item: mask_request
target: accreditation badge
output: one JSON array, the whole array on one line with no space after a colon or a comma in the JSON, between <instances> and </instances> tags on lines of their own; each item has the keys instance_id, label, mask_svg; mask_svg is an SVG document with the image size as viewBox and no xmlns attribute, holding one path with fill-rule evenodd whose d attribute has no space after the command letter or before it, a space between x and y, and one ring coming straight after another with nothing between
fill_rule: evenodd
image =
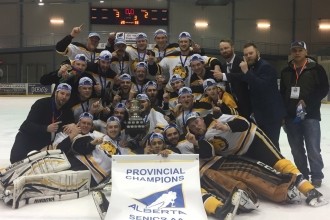
<instances>
[{"instance_id":1,"label":"accreditation badge","mask_svg":"<svg viewBox=\"0 0 330 220\"><path fill-rule=\"evenodd\" d=\"M290 98L293 99L299 99L300 89L300 87L291 87L291 91Z\"/></svg>"}]
</instances>

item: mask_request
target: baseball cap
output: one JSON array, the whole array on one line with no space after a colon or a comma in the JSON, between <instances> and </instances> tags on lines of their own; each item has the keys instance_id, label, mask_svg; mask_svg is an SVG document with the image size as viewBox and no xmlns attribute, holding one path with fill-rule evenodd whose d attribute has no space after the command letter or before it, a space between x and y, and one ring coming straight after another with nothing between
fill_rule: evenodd
<instances>
[{"instance_id":1,"label":"baseball cap","mask_svg":"<svg viewBox=\"0 0 330 220\"><path fill-rule=\"evenodd\" d=\"M188 113L185 119L185 120L184 124L187 125L189 124L187 123L191 120L196 119L201 117L199 113L195 112L191 112L189 113Z\"/></svg>"},{"instance_id":2,"label":"baseball cap","mask_svg":"<svg viewBox=\"0 0 330 220\"><path fill-rule=\"evenodd\" d=\"M100 41L100 35L99 34L95 32L91 32L88 36L88 38L94 37L98 37Z\"/></svg>"},{"instance_id":3,"label":"baseball cap","mask_svg":"<svg viewBox=\"0 0 330 220\"><path fill-rule=\"evenodd\" d=\"M204 91L209 87L214 86L218 85L217 84L214 79L207 79L203 81L203 87Z\"/></svg>"},{"instance_id":4,"label":"baseball cap","mask_svg":"<svg viewBox=\"0 0 330 220\"><path fill-rule=\"evenodd\" d=\"M142 33L138 33L136 36L136 41L140 39L144 39L147 40L148 39L146 34L141 32Z\"/></svg>"},{"instance_id":5,"label":"baseball cap","mask_svg":"<svg viewBox=\"0 0 330 220\"><path fill-rule=\"evenodd\" d=\"M192 94L192 90L188 87L183 87L179 89L178 94L179 98L181 95L188 94Z\"/></svg>"},{"instance_id":6,"label":"baseball cap","mask_svg":"<svg viewBox=\"0 0 330 220\"><path fill-rule=\"evenodd\" d=\"M99 55L99 59L102 60L106 61L110 61L112 57L112 54L107 50L103 50Z\"/></svg>"},{"instance_id":7,"label":"baseball cap","mask_svg":"<svg viewBox=\"0 0 330 220\"><path fill-rule=\"evenodd\" d=\"M179 39L183 38L187 38L191 39L191 37L190 33L186 32L181 32L179 35Z\"/></svg>"},{"instance_id":8,"label":"baseball cap","mask_svg":"<svg viewBox=\"0 0 330 220\"><path fill-rule=\"evenodd\" d=\"M115 122L119 124L120 125L121 124L119 118L115 116L110 116L107 120L107 124L111 122Z\"/></svg>"},{"instance_id":9,"label":"baseball cap","mask_svg":"<svg viewBox=\"0 0 330 220\"><path fill-rule=\"evenodd\" d=\"M131 81L131 76L129 74L125 73L119 76L120 81L121 80Z\"/></svg>"},{"instance_id":10,"label":"baseball cap","mask_svg":"<svg viewBox=\"0 0 330 220\"><path fill-rule=\"evenodd\" d=\"M160 34L167 36L167 32L163 29L157 29L154 33L154 37L158 36L156 35L162 35Z\"/></svg>"},{"instance_id":11,"label":"baseball cap","mask_svg":"<svg viewBox=\"0 0 330 220\"><path fill-rule=\"evenodd\" d=\"M194 61L199 61L204 63L204 61L203 57L199 54L193 54L192 56L191 54L190 63Z\"/></svg>"},{"instance_id":12,"label":"baseball cap","mask_svg":"<svg viewBox=\"0 0 330 220\"><path fill-rule=\"evenodd\" d=\"M164 142L165 142L164 137L162 134L158 133L152 133L149 138L150 143L153 139L158 138L162 140Z\"/></svg>"},{"instance_id":13,"label":"baseball cap","mask_svg":"<svg viewBox=\"0 0 330 220\"><path fill-rule=\"evenodd\" d=\"M173 128L177 129L178 132L179 130L178 126L174 123L172 123L168 124L166 127L165 125L164 132L164 136L167 136L165 135L167 130L171 128Z\"/></svg>"},{"instance_id":14,"label":"baseball cap","mask_svg":"<svg viewBox=\"0 0 330 220\"><path fill-rule=\"evenodd\" d=\"M183 79L180 75L176 74L174 74L170 80L170 83L172 83L176 81L183 81Z\"/></svg>"},{"instance_id":15,"label":"baseball cap","mask_svg":"<svg viewBox=\"0 0 330 220\"><path fill-rule=\"evenodd\" d=\"M93 86L93 82L92 79L91 79L88 77L82 77L79 81L79 86Z\"/></svg>"},{"instance_id":16,"label":"baseball cap","mask_svg":"<svg viewBox=\"0 0 330 220\"><path fill-rule=\"evenodd\" d=\"M122 44L126 45L126 40L123 38L116 38L115 41L115 45Z\"/></svg>"},{"instance_id":17,"label":"baseball cap","mask_svg":"<svg viewBox=\"0 0 330 220\"><path fill-rule=\"evenodd\" d=\"M152 86L156 88L157 90L157 83L154 81L148 81L143 87L143 92L145 92L149 86Z\"/></svg>"},{"instance_id":18,"label":"baseball cap","mask_svg":"<svg viewBox=\"0 0 330 220\"><path fill-rule=\"evenodd\" d=\"M56 91L65 90L71 92L72 88L69 84L65 83L60 83L57 87Z\"/></svg>"},{"instance_id":19,"label":"baseball cap","mask_svg":"<svg viewBox=\"0 0 330 220\"><path fill-rule=\"evenodd\" d=\"M144 69L148 69L148 65L144 62L139 62L136 64L136 68L141 67L146 68Z\"/></svg>"},{"instance_id":20,"label":"baseball cap","mask_svg":"<svg viewBox=\"0 0 330 220\"><path fill-rule=\"evenodd\" d=\"M80 114L79 119L80 120L83 118L88 118L92 120L94 119L93 115L88 112L82 112L84 113Z\"/></svg>"},{"instance_id":21,"label":"baseball cap","mask_svg":"<svg viewBox=\"0 0 330 220\"><path fill-rule=\"evenodd\" d=\"M290 49L297 48L302 48L306 50L307 50L307 47L305 42L303 41L295 41L291 43L291 45Z\"/></svg>"},{"instance_id":22,"label":"baseball cap","mask_svg":"<svg viewBox=\"0 0 330 220\"><path fill-rule=\"evenodd\" d=\"M120 103L117 104L114 109L125 109L127 111L125 104L120 102Z\"/></svg>"},{"instance_id":23,"label":"baseball cap","mask_svg":"<svg viewBox=\"0 0 330 220\"><path fill-rule=\"evenodd\" d=\"M78 54L76 55L74 60L77 61L85 61L87 64L87 60L88 60L86 56L83 54Z\"/></svg>"},{"instance_id":24,"label":"baseball cap","mask_svg":"<svg viewBox=\"0 0 330 220\"><path fill-rule=\"evenodd\" d=\"M147 95L145 94L138 94L136 97L136 99L140 101L141 100L145 100L150 101Z\"/></svg>"}]
</instances>

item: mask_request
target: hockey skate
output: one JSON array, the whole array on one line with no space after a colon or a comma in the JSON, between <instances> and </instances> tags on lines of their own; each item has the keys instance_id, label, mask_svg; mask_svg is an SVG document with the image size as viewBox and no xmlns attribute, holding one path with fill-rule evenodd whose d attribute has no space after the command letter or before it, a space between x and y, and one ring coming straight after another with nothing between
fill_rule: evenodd
<instances>
[{"instance_id":1,"label":"hockey skate","mask_svg":"<svg viewBox=\"0 0 330 220\"><path fill-rule=\"evenodd\" d=\"M106 197L104 193L100 191L93 191L92 194L93 199L96 206L98 212L100 216L101 220L103 220L105 217L106 216L109 205L109 202Z\"/></svg>"},{"instance_id":2,"label":"hockey skate","mask_svg":"<svg viewBox=\"0 0 330 220\"><path fill-rule=\"evenodd\" d=\"M328 204L329 202L330 201L326 200L320 192L314 188L308 192L306 196L307 196L306 203L310 206L315 207L319 207Z\"/></svg>"},{"instance_id":3,"label":"hockey skate","mask_svg":"<svg viewBox=\"0 0 330 220\"><path fill-rule=\"evenodd\" d=\"M217 208L215 212L215 217L221 220L233 220L238 208L240 204L241 196L242 198L243 191L239 189L235 189L237 190L233 190L232 194L228 198L223 206Z\"/></svg>"},{"instance_id":4,"label":"hockey skate","mask_svg":"<svg viewBox=\"0 0 330 220\"><path fill-rule=\"evenodd\" d=\"M259 202L258 198L251 198L248 193L243 190L239 190L243 193L242 194L239 205L239 212L250 212L258 208L259 206Z\"/></svg>"},{"instance_id":5,"label":"hockey skate","mask_svg":"<svg viewBox=\"0 0 330 220\"><path fill-rule=\"evenodd\" d=\"M299 191L295 185L291 185L288 190L287 195L287 202L292 204L297 203L301 203L302 199L301 201L301 195Z\"/></svg>"}]
</instances>

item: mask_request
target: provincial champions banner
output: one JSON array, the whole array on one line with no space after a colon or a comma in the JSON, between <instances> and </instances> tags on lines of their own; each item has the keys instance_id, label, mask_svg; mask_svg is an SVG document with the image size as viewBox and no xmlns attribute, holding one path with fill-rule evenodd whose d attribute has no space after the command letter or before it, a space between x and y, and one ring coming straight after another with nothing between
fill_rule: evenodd
<instances>
[{"instance_id":1,"label":"provincial champions banner","mask_svg":"<svg viewBox=\"0 0 330 220\"><path fill-rule=\"evenodd\" d=\"M113 156L112 171L112 189L109 208L105 219L110 220L207 220L201 196L198 155L192 154L187 155L173 154L165 158L158 155L119 155Z\"/></svg>"}]
</instances>

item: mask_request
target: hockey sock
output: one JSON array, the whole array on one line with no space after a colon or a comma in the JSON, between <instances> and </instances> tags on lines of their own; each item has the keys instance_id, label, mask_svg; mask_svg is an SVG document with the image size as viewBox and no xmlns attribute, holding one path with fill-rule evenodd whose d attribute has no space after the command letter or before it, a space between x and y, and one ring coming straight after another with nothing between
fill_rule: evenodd
<instances>
[{"instance_id":1,"label":"hockey sock","mask_svg":"<svg viewBox=\"0 0 330 220\"><path fill-rule=\"evenodd\" d=\"M280 172L285 174L289 173L297 175L301 174L301 173L298 169L290 160L285 159L281 159L277 161L273 168Z\"/></svg>"},{"instance_id":2,"label":"hockey sock","mask_svg":"<svg viewBox=\"0 0 330 220\"><path fill-rule=\"evenodd\" d=\"M202 197L204 205L205 211L206 209L207 214L212 214L214 215L217 208L224 205L223 204L223 203L213 195L209 193L205 190L203 188L201 189L202 193Z\"/></svg>"}]
</instances>

